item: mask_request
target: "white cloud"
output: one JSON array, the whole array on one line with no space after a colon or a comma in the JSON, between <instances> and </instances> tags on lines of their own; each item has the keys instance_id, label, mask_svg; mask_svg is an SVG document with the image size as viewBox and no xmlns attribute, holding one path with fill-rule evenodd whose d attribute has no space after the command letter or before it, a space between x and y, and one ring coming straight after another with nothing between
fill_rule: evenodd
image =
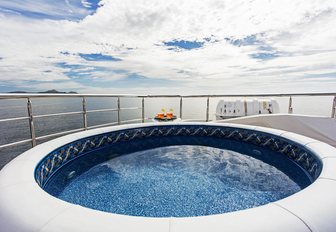
<instances>
[{"instance_id":1,"label":"white cloud","mask_svg":"<svg viewBox=\"0 0 336 232\"><path fill-rule=\"evenodd\" d=\"M103 0L96 13L88 16L79 22L64 20L42 20L0 12L0 58L0 80L5 83L12 83L18 87L23 86L14 83L23 83L32 80L41 82L37 87L45 88L54 82L59 87L68 88L67 82L74 88L79 88L84 92L98 91L99 87L90 84L90 79L106 91L125 92L125 90L150 92L161 91L170 93L188 91L216 93L241 91L250 92L323 91L333 91L336 86L336 77L307 78L308 74L336 73L336 1L309 0L284 1L270 0L245 1L213 0L208 1L120 0ZM123 88L113 88L113 81L125 79L128 74L135 74L153 79L167 79L176 83L176 87L145 88L134 85ZM61 8L66 2L48 4L44 1L26 1L19 9L28 10L38 7L38 11L49 13L58 8L55 14L66 15ZM161 42L174 40L205 41L204 46L198 49L175 51L167 49ZM100 53L123 59L117 62L99 61L87 61L77 55L79 53ZM242 40L249 36L255 36L256 45L236 46L231 41L238 39ZM76 2L81 15L87 14L85 7L89 7L90 0ZM18 1L12 1L5 4L1 2L0 7L13 9L18 7ZM80 75L74 76L68 74L72 71L80 72L87 78L83 80ZM252 58L272 53L274 57L268 59ZM73 71L71 65L81 66ZM204 38L211 38L212 42L206 42ZM63 67L59 63L65 63L69 66ZM69 52L68 56L60 52Z\"/></svg>"}]
</instances>

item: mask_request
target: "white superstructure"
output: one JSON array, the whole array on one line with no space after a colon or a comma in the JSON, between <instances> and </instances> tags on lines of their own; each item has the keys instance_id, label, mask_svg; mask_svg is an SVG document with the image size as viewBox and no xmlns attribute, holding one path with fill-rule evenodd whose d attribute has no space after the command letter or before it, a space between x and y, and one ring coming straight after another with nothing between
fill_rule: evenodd
<instances>
[{"instance_id":1,"label":"white superstructure","mask_svg":"<svg viewBox=\"0 0 336 232\"><path fill-rule=\"evenodd\" d=\"M248 99L240 100L242 99L234 100L225 100L223 99L218 102L216 110L216 119L218 120L228 118L232 118L237 117L254 115L263 114L268 114L279 113L279 105L277 101L273 99Z\"/></svg>"}]
</instances>

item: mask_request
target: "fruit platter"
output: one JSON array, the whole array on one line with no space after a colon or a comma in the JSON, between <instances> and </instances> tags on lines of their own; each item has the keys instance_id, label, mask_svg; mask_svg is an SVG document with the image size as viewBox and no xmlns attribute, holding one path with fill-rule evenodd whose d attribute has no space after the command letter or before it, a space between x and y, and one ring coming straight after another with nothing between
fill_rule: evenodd
<instances>
[{"instance_id":1,"label":"fruit platter","mask_svg":"<svg viewBox=\"0 0 336 232\"><path fill-rule=\"evenodd\" d=\"M156 115L154 119L157 121L172 121L177 119L176 115L174 115L173 110L174 109L170 109L167 113L165 109L162 109L161 112Z\"/></svg>"}]
</instances>

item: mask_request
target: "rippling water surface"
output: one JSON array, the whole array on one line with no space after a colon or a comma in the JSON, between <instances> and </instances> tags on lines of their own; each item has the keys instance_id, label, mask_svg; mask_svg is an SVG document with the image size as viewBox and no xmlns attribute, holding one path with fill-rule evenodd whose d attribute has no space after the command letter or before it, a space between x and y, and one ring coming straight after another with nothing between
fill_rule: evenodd
<instances>
[{"instance_id":1,"label":"rippling water surface","mask_svg":"<svg viewBox=\"0 0 336 232\"><path fill-rule=\"evenodd\" d=\"M300 190L300 186L275 167L255 158L233 151L211 147L192 145L179 145L162 147L135 152L115 157L107 161L94 166L81 174L73 178L71 172L68 178L72 178L65 186L59 186L58 192L51 190L52 194L63 200L91 208L114 213L140 216L161 217L181 217L207 215L229 212L259 206L288 196ZM56 182L49 183L50 188L60 184Z\"/></svg>"}]
</instances>

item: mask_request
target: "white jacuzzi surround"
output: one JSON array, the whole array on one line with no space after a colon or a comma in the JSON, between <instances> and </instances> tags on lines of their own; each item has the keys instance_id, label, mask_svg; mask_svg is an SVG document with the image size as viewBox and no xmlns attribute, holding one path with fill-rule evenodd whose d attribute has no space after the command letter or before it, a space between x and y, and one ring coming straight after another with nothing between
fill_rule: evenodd
<instances>
[{"instance_id":1,"label":"white jacuzzi surround","mask_svg":"<svg viewBox=\"0 0 336 232\"><path fill-rule=\"evenodd\" d=\"M284 199L254 208L239 211L216 215L182 218L157 218L130 216L108 213L87 208L63 201L48 194L36 183L34 176L36 165L48 154L60 146L79 139L94 135L118 130L143 127L158 124L153 123L149 124L135 124L101 128L68 135L40 145L23 153L3 168L0 173L0 231L7 232L42 231L127 231L147 232L168 231L172 232L201 231L231 231L292 231L299 232L308 231L331 232L336 231L336 149L329 145L310 138L289 132L261 127L219 123L172 123L168 125L213 125L255 130L273 134L296 142L304 146L317 155L321 160L323 165L321 173L317 180L306 188Z\"/></svg>"}]
</instances>

